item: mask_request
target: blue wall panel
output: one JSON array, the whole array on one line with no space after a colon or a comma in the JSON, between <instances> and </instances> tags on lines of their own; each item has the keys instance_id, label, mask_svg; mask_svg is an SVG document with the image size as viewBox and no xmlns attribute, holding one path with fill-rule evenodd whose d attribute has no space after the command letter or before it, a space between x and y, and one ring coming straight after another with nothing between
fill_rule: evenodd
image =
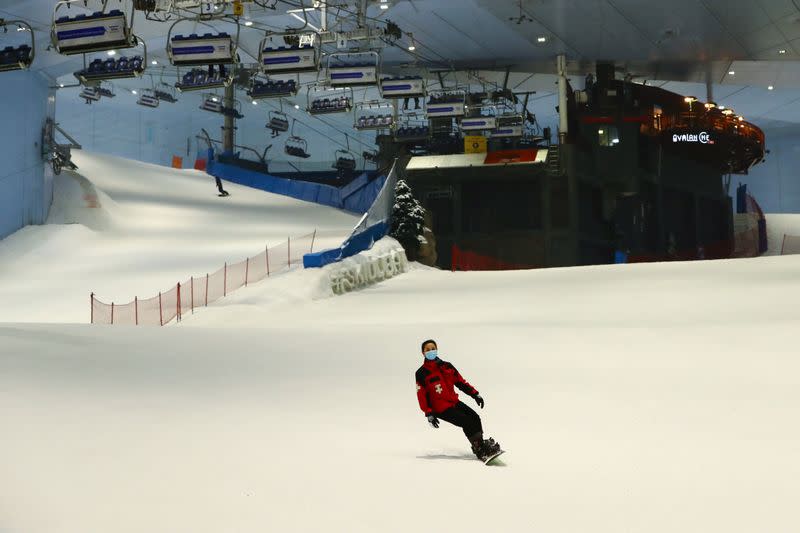
<instances>
[{"instance_id":1,"label":"blue wall panel","mask_svg":"<svg viewBox=\"0 0 800 533\"><path fill-rule=\"evenodd\" d=\"M48 86L48 79L37 73L25 71L1 73L0 99L3 103L2 122L0 129L0 187L0 239L5 237L26 225L44 223L52 200L52 174L48 166L46 172L41 153L41 141L42 129L48 114L53 114L55 107L55 98Z\"/></svg>"}]
</instances>

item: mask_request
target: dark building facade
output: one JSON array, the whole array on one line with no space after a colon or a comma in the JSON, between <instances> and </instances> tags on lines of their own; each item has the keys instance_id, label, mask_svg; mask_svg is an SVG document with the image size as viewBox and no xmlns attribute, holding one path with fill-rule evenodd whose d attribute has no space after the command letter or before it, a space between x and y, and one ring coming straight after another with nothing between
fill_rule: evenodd
<instances>
[{"instance_id":1,"label":"dark building facade","mask_svg":"<svg viewBox=\"0 0 800 533\"><path fill-rule=\"evenodd\" d=\"M438 266L449 269L453 264L452 251L465 250L513 267L548 267L612 263L623 254L630 261L721 258L733 256L733 211L729 190L730 174L745 173L764 158L764 134L729 110L657 88L614 79L611 66L599 65L597 82L588 79L585 91L568 90L568 133L555 145L485 154L484 160L474 154L411 157L404 173L416 195L430 212L437 241Z\"/></svg>"}]
</instances>

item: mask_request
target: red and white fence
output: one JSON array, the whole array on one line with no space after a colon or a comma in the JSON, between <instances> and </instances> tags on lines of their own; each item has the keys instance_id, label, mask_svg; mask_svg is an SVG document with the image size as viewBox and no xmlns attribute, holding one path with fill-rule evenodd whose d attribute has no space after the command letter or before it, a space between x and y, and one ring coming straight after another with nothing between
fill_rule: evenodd
<instances>
[{"instance_id":1,"label":"red and white fence","mask_svg":"<svg viewBox=\"0 0 800 533\"><path fill-rule=\"evenodd\" d=\"M295 264L302 264L303 254L312 253L316 232L295 238L288 238L286 242L272 247L266 247L261 253L234 264L226 264L215 272L199 277L192 277L151 298L143 299L136 298L131 302L125 304L103 303L91 294L91 324L138 325L165 325L174 319L181 320L183 314L193 312L195 308L204 307L240 288L261 280Z\"/></svg>"}]
</instances>

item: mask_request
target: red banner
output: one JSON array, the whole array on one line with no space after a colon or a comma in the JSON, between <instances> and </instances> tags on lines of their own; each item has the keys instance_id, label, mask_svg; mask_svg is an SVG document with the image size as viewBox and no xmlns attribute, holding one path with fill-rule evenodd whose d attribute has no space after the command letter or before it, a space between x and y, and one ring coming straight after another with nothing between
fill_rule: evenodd
<instances>
[{"instance_id":1,"label":"red banner","mask_svg":"<svg viewBox=\"0 0 800 533\"><path fill-rule=\"evenodd\" d=\"M521 149L517 150L505 150L488 153L483 164L503 164L514 163L535 162L538 151L537 149Z\"/></svg>"}]
</instances>

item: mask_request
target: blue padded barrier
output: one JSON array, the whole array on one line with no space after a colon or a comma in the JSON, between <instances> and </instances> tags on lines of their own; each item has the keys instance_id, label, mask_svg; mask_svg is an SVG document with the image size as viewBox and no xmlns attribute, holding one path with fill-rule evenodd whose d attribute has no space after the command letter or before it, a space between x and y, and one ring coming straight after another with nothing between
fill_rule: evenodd
<instances>
[{"instance_id":1,"label":"blue padded barrier","mask_svg":"<svg viewBox=\"0 0 800 533\"><path fill-rule=\"evenodd\" d=\"M304 268L319 268L352 256L365 250L371 248L374 243L382 238L388 233L389 227L388 222L379 222L352 236L345 241L340 247L319 252L304 255L303 260Z\"/></svg>"},{"instance_id":2,"label":"blue padded barrier","mask_svg":"<svg viewBox=\"0 0 800 533\"><path fill-rule=\"evenodd\" d=\"M342 189L333 186L274 176L217 161L210 152L206 170L208 174L232 182L258 189L332 207L346 210L354 213L361 214L367 211L374 200L386 177L380 177L369 183L368 174L364 173Z\"/></svg>"}]
</instances>

